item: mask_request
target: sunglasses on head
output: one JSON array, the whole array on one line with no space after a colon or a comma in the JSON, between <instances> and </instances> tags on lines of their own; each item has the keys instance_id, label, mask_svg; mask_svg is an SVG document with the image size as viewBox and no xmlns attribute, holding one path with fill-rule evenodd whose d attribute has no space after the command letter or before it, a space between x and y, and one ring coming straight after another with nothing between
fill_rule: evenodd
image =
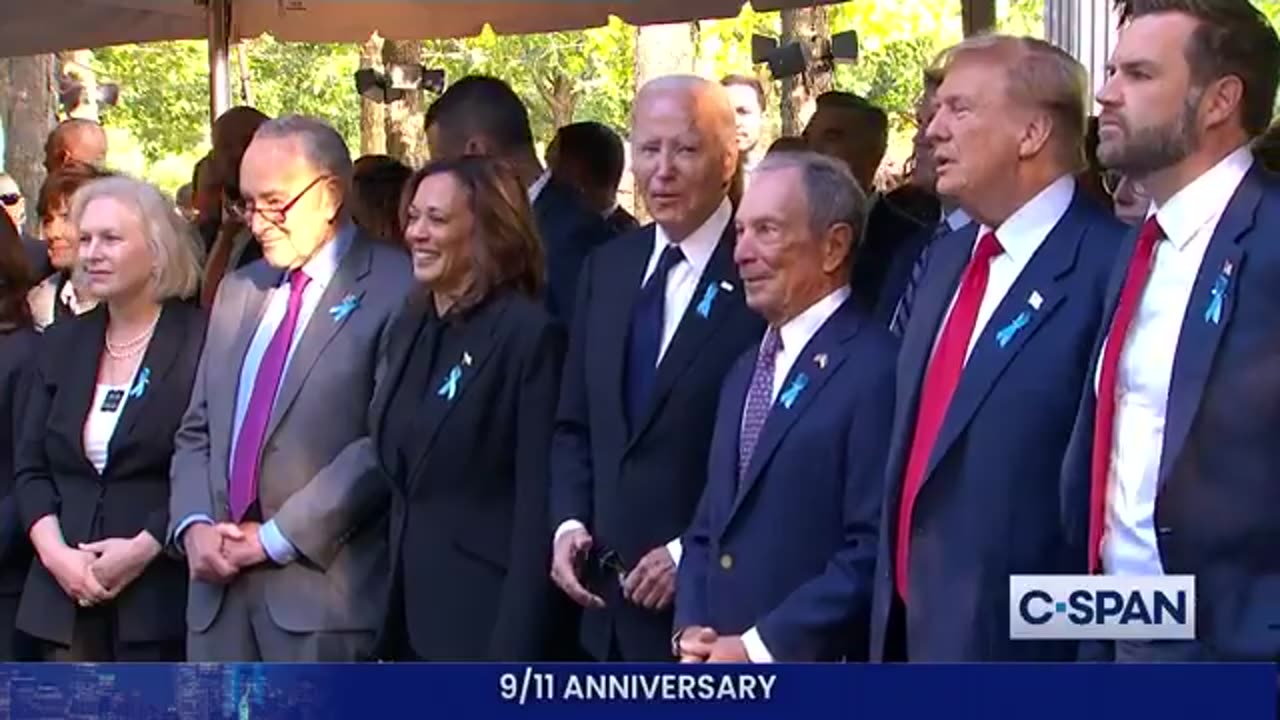
<instances>
[{"instance_id":1,"label":"sunglasses on head","mask_svg":"<svg viewBox=\"0 0 1280 720\"><path fill-rule=\"evenodd\" d=\"M22 198L21 194L17 193L7 193L3 194L0 194L0 203L2 203L6 206L12 206L17 204Z\"/></svg>"}]
</instances>

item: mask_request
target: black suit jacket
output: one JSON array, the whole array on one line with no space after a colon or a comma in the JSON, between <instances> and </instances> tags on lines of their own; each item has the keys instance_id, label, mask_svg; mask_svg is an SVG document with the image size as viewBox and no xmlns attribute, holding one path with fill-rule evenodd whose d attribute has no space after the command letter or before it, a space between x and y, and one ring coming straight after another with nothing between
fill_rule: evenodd
<instances>
[{"instance_id":1,"label":"black suit jacket","mask_svg":"<svg viewBox=\"0 0 1280 720\"><path fill-rule=\"evenodd\" d=\"M403 391L406 368L432 362L414 351L415 341L425 322L437 322L422 296L411 299L391 330L387 354L388 378L373 401L373 434L392 493L390 516L393 581L378 654L404 655L394 644L407 641L414 656L429 661L531 661L554 656L554 604L564 605L549 580L550 538L546 531L549 485L547 459L566 341L564 329L535 301L512 291L501 291L460 317L461 357L439 356L430 372L428 394L415 413L396 412L390 398ZM422 441L416 457L402 464L399 454L382 451L386 434L402 432L408 425ZM438 392L455 366L461 371L452 400Z\"/></svg>"},{"instance_id":2,"label":"black suit jacket","mask_svg":"<svg viewBox=\"0 0 1280 720\"><path fill-rule=\"evenodd\" d=\"M633 215L621 207L617 207L606 219L606 223L608 227L611 237L623 234L639 227L639 223Z\"/></svg>"},{"instance_id":3,"label":"black suit jacket","mask_svg":"<svg viewBox=\"0 0 1280 720\"><path fill-rule=\"evenodd\" d=\"M546 306L552 315L568 325L572 319L577 281L584 261L591 252L615 235L604 219L597 213L589 210L573 187L551 176L532 205L538 230L544 245L546 269Z\"/></svg>"},{"instance_id":4,"label":"black suit jacket","mask_svg":"<svg viewBox=\"0 0 1280 720\"><path fill-rule=\"evenodd\" d=\"M707 458L722 380L737 357L760 339L765 323L745 305L743 288L732 259L734 236L732 224L726 228L657 371L652 399L637 428L629 432L624 406L625 360L631 315L655 241L655 228L651 225L616 238L590 257L582 275L566 364L551 457L553 529L569 518L585 522L598 548L611 549L629 569L648 552L684 534L705 484ZM651 612L625 602L615 582L603 591L606 608L584 611L581 638L586 650L601 660L615 654L629 660L670 660L671 612Z\"/></svg>"},{"instance_id":5,"label":"black suit jacket","mask_svg":"<svg viewBox=\"0 0 1280 720\"><path fill-rule=\"evenodd\" d=\"M139 378L146 369L149 382L132 386L141 393L128 398L109 446L109 459L101 476L85 456L81 432L95 394L99 360L105 344L107 312L104 304L86 314L50 326L42 340L19 440L16 474L18 504L25 532L44 515L57 514L68 546L114 537L128 538L145 529L162 544L168 522L169 471L174 435L187 405L204 337L205 316L199 309L179 300L166 303L140 367ZM184 637L187 576L185 564L163 553L114 600L117 634L121 642L158 642ZM71 642L77 609L43 565L34 562L27 580L19 610L18 627L31 635L65 645Z\"/></svg>"},{"instance_id":6,"label":"black suit jacket","mask_svg":"<svg viewBox=\"0 0 1280 720\"><path fill-rule=\"evenodd\" d=\"M866 230L863 234L862 243L855 251L850 284L856 301L865 311L873 313L888 281L895 256L906 241L925 226L903 211L898 209L888 197L882 197L873 205L868 217Z\"/></svg>"},{"instance_id":7,"label":"black suit jacket","mask_svg":"<svg viewBox=\"0 0 1280 720\"><path fill-rule=\"evenodd\" d=\"M54 269L48 257L47 246L44 241L24 234L22 238L25 254L27 258L32 279L43 279L54 273Z\"/></svg>"},{"instance_id":8,"label":"black suit jacket","mask_svg":"<svg viewBox=\"0 0 1280 720\"><path fill-rule=\"evenodd\" d=\"M32 557L32 550L19 517L14 487L15 443L17 431L25 420L24 403L30 383L28 371L34 361L39 335L32 329L19 329L0 334L0 596L18 596L21 592Z\"/></svg>"}]
</instances>

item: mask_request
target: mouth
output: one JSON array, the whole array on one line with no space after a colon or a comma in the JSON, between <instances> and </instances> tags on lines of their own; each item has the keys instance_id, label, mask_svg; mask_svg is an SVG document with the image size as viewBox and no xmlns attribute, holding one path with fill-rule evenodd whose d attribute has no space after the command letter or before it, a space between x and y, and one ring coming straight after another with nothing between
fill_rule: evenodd
<instances>
[{"instance_id":1,"label":"mouth","mask_svg":"<svg viewBox=\"0 0 1280 720\"><path fill-rule=\"evenodd\" d=\"M427 249L414 248L411 253L412 258L415 265L428 265L439 259L440 255L439 251Z\"/></svg>"}]
</instances>

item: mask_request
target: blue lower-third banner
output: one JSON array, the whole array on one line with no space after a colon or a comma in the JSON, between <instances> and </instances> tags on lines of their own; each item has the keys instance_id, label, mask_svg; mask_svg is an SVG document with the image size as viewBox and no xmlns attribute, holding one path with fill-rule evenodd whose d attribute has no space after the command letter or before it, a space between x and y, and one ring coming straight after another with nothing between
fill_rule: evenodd
<instances>
[{"instance_id":1,"label":"blue lower-third banner","mask_svg":"<svg viewBox=\"0 0 1280 720\"><path fill-rule=\"evenodd\" d=\"M888 720L980 718L1131 720L1138 718L1272 719L1277 717L1277 668L1272 665L814 665L709 667L638 665L477 665L373 664L346 665L238 664L34 664L0 666L0 718L55 718L109 720L168 718L293 718L309 720L332 718L470 718L509 717L556 719L608 718L884 718Z\"/></svg>"}]
</instances>

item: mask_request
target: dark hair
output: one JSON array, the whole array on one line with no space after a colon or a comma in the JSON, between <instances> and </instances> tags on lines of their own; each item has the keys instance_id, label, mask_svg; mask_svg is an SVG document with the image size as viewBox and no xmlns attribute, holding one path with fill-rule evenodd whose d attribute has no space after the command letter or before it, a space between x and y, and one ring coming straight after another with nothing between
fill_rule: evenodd
<instances>
[{"instance_id":1,"label":"dark hair","mask_svg":"<svg viewBox=\"0 0 1280 720\"><path fill-rule=\"evenodd\" d=\"M454 83L428 107L425 117L425 128L435 127L444 134L444 142L451 145L461 145L470 135L479 134L497 145L502 153L534 147L527 108L507 83L494 77L482 75L469 75Z\"/></svg>"},{"instance_id":2,"label":"dark hair","mask_svg":"<svg viewBox=\"0 0 1280 720\"><path fill-rule=\"evenodd\" d=\"M37 201L37 214L42 222L48 222L58 209L69 209L71 196L82 186L95 179L111 176L111 173L83 163L72 163L63 166L46 178L39 191Z\"/></svg>"},{"instance_id":3,"label":"dark hair","mask_svg":"<svg viewBox=\"0 0 1280 720\"><path fill-rule=\"evenodd\" d=\"M257 109L247 106L237 106L228 110L215 120L211 129L212 149L208 155L217 185L225 197L233 201L240 199L239 178L240 163L257 130L271 118Z\"/></svg>"},{"instance_id":4,"label":"dark hair","mask_svg":"<svg viewBox=\"0 0 1280 720\"><path fill-rule=\"evenodd\" d=\"M764 87L758 78L752 76L740 74L730 74L720 80L720 84L726 88L736 86L741 86L750 87L755 93L757 97L759 105L762 111L765 109L766 101Z\"/></svg>"},{"instance_id":5,"label":"dark hair","mask_svg":"<svg viewBox=\"0 0 1280 720\"><path fill-rule=\"evenodd\" d=\"M1243 86L1241 124L1249 137L1255 137L1266 131L1271 122L1280 78L1280 40L1266 17L1247 0L1121 0L1118 5L1123 22L1145 16L1164 13L1178 13L1188 15L1199 21L1184 50L1193 82L1201 88L1222 77L1233 76L1239 78Z\"/></svg>"},{"instance_id":6,"label":"dark hair","mask_svg":"<svg viewBox=\"0 0 1280 720\"><path fill-rule=\"evenodd\" d=\"M885 111L865 98L855 94L842 91L830 91L820 94L816 100L816 109L826 108L851 112L859 116L868 123L867 131L873 134L874 143L872 147L878 157L882 157L887 150L888 142L888 118Z\"/></svg>"},{"instance_id":7,"label":"dark hair","mask_svg":"<svg viewBox=\"0 0 1280 720\"><path fill-rule=\"evenodd\" d=\"M400 220L400 204L402 191L412 172L410 168L396 159L386 155L366 155L356 160L353 167L353 196L351 206L352 219L355 223L378 239L401 245L404 241L404 228Z\"/></svg>"},{"instance_id":8,"label":"dark hair","mask_svg":"<svg viewBox=\"0 0 1280 720\"><path fill-rule=\"evenodd\" d=\"M473 307L498 290L510 289L533 298L540 297L543 287L543 248L526 191L514 172L503 162L486 157L468 156L456 159L431 162L411 175L402 192L400 216L402 225L408 227L408 211L421 183L425 178L440 174L449 174L465 189L474 219L474 234L470 240L475 278L472 287L453 306L458 312Z\"/></svg>"},{"instance_id":9,"label":"dark hair","mask_svg":"<svg viewBox=\"0 0 1280 720\"><path fill-rule=\"evenodd\" d=\"M769 147L766 154L770 154L782 152L802 152L808 149L808 145L806 141L803 137L795 136L783 136L776 139Z\"/></svg>"},{"instance_id":10,"label":"dark hair","mask_svg":"<svg viewBox=\"0 0 1280 720\"><path fill-rule=\"evenodd\" d=\"M625 148L619 135L606 125L592 121L584 121L563 126L558 130L554 141L558 146L561 160L570 157L585 170L591 182L602 187L616 188L620 182L625 168Z\"/></svg>"},{"instance_id":11,"label":"dark hair","mask_svg":"<svg viewBox=\"0 0 1280 720\"><path fill-rule=\"evenodd\" d=\"M0 277L0 331L31 327L32 321L31 311L27 299L27 294L33 283L33 273L30 267L20 234L7 213L0 212Z\"/></svg>"},{"instance_id":12,"label":"dark hair","mask_svg":"<svg viewBox=\"0 0 1280 720\"><path fill-rule=\"evenodd\" d=\"M1268 130L1257 138L1253 144L1253 153L1257 161L1268 170L1274 172L1280 172L1280 124L1273 124Z\"/></svg>"}]
</instances>

